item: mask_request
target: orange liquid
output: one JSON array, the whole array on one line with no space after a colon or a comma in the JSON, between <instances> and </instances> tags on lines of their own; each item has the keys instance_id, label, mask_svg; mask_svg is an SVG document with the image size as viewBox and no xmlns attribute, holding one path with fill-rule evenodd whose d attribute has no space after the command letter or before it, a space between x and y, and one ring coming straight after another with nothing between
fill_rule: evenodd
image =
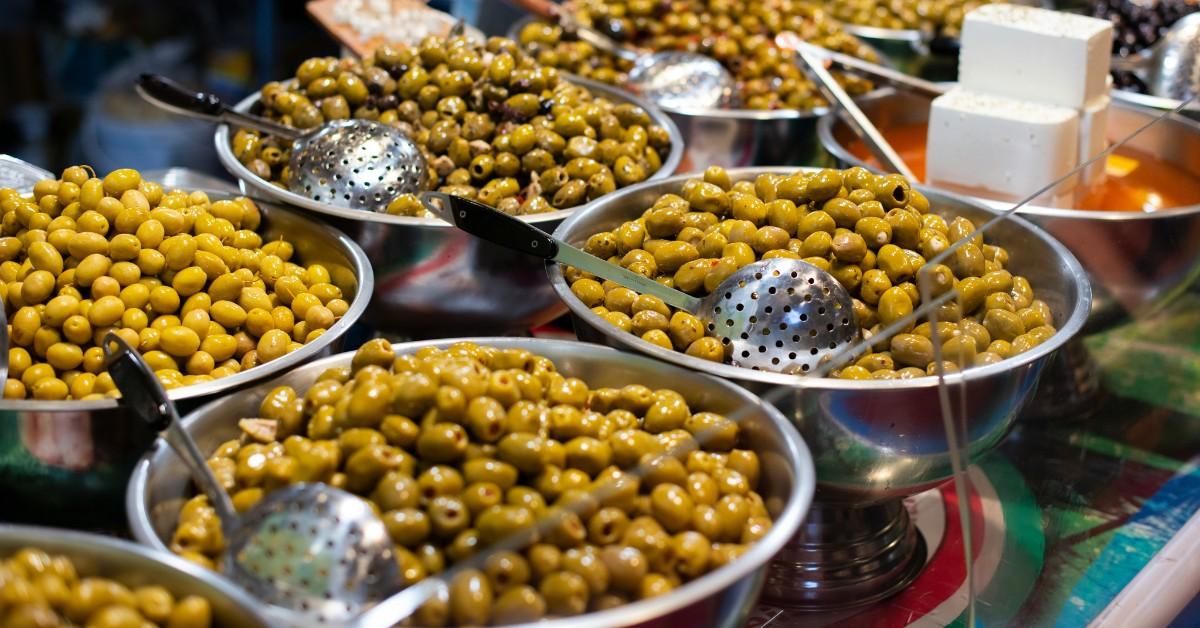
<instances>
[{"instance_id":1,"label":"orange liquid","mask_svg":"<svg viewBox=\"0 0 1200 628\"><path fill-rule=\"evenodd\" d=\"M1200 204L1200 179L1171 164L1145 153L1122 147L1109 156L1108 173L1104 184L1093 189L1075 209L1088 210L1150 212L1177 207ZM883 135L914 173L923 180L926 172L926 152L927 124L914 124L881 129ZM863 143L855 137L848 146L851 153L874 166L879 165Z\"/></svg>"}]
</instances>

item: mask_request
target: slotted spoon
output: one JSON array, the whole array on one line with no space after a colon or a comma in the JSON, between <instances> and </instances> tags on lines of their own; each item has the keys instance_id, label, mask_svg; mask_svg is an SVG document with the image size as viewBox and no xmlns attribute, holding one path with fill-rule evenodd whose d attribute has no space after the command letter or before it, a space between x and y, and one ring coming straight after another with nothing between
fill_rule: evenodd
<instances>
[{"instance_id":1,"label":"slotted spoon","mask_svg":"<svg viewBox=\"0 0 1200 628\"><path fill-rule=\"evenodd\" d=\"M540 17L556 22L566 30L596 48L634 64L627 76L626 86L657 105L672 109L699 109L732 108L739 104L735 78L719 61L705 55L681 51L660 51L647 53L622 44L608 34L587 26L556 4L547 0L514 0L522 7Z\"/></svg>"},{"instance_id":2,"label":"slotted spoon","mask_svg":"<svg viewBox=\"0 0 1200 628\"><path fill-rule=\"evenodd\" d=\"M196 482L217 512L227 544L221 567L225 575L262 601L291 611L290 623L344 623L360 615L367 608L398 590L401 582L392 541L381 521L361 498L323 484L297 484L272 492L239 518L229 498L180 419L164 388L138 353L116 334L108 333L103 344L109 371L122 394L122 404L156 429L164 430L164 438L182 459Z\"/></svg>"},{"instance_id":3,"label":"slotted spoon","mask_svg":"<svg viewBox=\"0 0 1200 628\"><path fill-rule=\"evenodd\" d=\"M288 167L287 187L292 192L335 207L382 212L396 196L423 191L429 184L428 166L419 148L401 129L374 121L361 119L334 120L312 130L304 131L261 117L235 111L213 94L193 92L162 76L143 73L135 87L142 97L163 109L184 115L254 129L292 142Z\"/></svg>"},{"instance_id":4,"label":"slotted spoon","mask_svg":"<svg viewBox=\"0 0 1200 628\"><path fill-rule=\"evenodd\" d=\"M843 348L850 346L860 336L850 295L833 276L816 267L796 259L778 258L753 262L734 272L705 297L697 298L590 255L522 221L477 202L439 192L425 192L421 198L428 209L459 228L485 240L544 259L559 262L619 284L639 293L658 297L671 306L693 314L705 324L709 333L722 341L732 364L748 368L798 374L809 372Z\"/></svg>"}]
</instances>

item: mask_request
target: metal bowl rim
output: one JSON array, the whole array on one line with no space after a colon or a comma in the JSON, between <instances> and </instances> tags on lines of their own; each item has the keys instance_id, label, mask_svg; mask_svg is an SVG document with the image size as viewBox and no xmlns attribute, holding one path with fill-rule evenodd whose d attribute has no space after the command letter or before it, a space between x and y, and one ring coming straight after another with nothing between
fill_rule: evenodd
<instances>
[{"instance_id":1,"label":"metal bowl rim","mask_svg":"<svg viewBox=\"0 0 1200 628\"><path fill-rule=\"evenodd\" d=\"M1152 109L1162 112L1174 110L1182 104L1182 100L1146 94L1120 89L1114 87L1111 91L1114 100L1125 104L1147 109ZM1182 111L1200 111L1200 104L1194 102ZM1180 119L1178 115L1173 119Z\"/></svg>"},{"instance_id":2,"label":"metal bowl rim","mask_svg":"<svg viewBox=\"0 0 1200 628\"><path fill-rule=\"evenodd\" d=\"M927 40L924 34L920 29L893 29L839 21L843 30L861 39L870 39L893 42L901 42L922 44Z\"/></svg>"},{"instance_id":3,"label":"metal bowl rim","mask_svg":"<svg viewBox=\"0 0 1200 628\"><path fill-rule=\"evenodd\" d=\"M846 390L884 390L929 388L938 386L939 377L931 376L906 380L845 380L826 377L817 378L762 371L711 362L657 346L634 335L617 329L582 304L571 292L559 264L547 261L547 271L555 290L574 316L581 318L607 338L614 340L626 348L658 359L720 377L802 389L807 388ZM1045 358L1079 332L1088 316L1092 299L1092 288L1085 271L1072 253L1042 229L1018 216L1009 216L1031 235L1040 239L1056 253L1066 267L1065 271L1079 292L1079 297L1066 319L1051 338L1029 351L993 364L945 375L943 379L949 385L961 384L985 379L1001 372L1027 366ZM732 169L727 171L733 178L766 173L785 173L820 170L815 168L769 166ZM968 197L922 186L916 188L927 195L936 195L995 214L993 210ZM562 240L587 213L579 212L562 223L552 235ZM637 193L649 185L643 183L624 189L609 199L608 203L619 203L625 196ZM698 174L676 175L657 183L677 186ZM590 206L587 211L596 211L602 205Z\"/></svg>"},{"instance_id":4,"label":"metal bowl rim","mask_svg":"<svg viewBox=\"0 0 1200 628\"><path fill-rule=\"evenodd\" d=\"M341 208L311 200L262 179L253 173L233 155L229 124L219 124L214 133L214 141L219 160L229 173L244 186L268 196L273 200L305 210L353 221L444 229L454 228L440 219L389 215L383 213ZM611 99L623 99L646 110L656 124L665 128L671 140L671 148L659 169L648 177L647 181L660 180L675 173L683 159L685 147L682 132L672 119L663 110L638 96L616 87L567 73L559 73L569 83L580 85ZM591 201L575 207L517 217L532 224L555 223L595 201ZM246 112L259 100L261 91L255 91L234 105L235 111Z\"/></svg>"},{"instance_id":5,"label":"metal bowl rim","mask_svg":"<svg viewBox=\"0 0 1200 628\"><path fill-rule=\"evenodd\" d=\"M256 205L268 207L268 213L279 212L305 223L315 231L324 233L329 239L345 247L358 283L357 290L348 310L334 325L314 341L273 361L256 366L227 377L167 390L168 397L175 401L203 397L235 389L270 377L304 363L326 348L334 341L344 335L366 310L374 290L374 271L366 254L359 245L339 230L296 209L277 203L254 199ZM74 411L85 412L117 408L120 404L118 399L45 401L29 399L2 399L0 403L0 411L25 412L53 412ZM232 198L242 195L235 192L196 188L214 198Z\"/></svg>"},{"instance_id":6,"label":"metal bowl rim","mask_svg":"<svg viewBox=\"0 0 1200 628\"><path fill-rule=\"evenodd\" d=\"M54 544L66 547L71 551L91 557L96 554L93 548L98 547L132 557L136 562L146 561L155 563L214 589L244 612L259 619L264 626L266 622L259 609L262 603L218 574L173 554L126 540L68 529L0 523L0 539L7 539L37 547L49 536Z\"/></svg>"},{"instance_id":7,"label":"metal bowl rim","mask_svg":"<svg viewBox=\"0 0 1200 628\"><path fill-rule=\"evenodd\" d=\"M1088 210L1060 208L1032 205L1025 205L1016 210L1018 214L1068 219L1110 221L1156 220L1200 213L1200 204L1186 206L1174 207L1155 212ZM847 148L833 136L833 126L840 121L836 113L829 113L817 121L817 135L822 146L840 161L850 164L861 165L877 172L881 170L864 164L861 159L849 152ZM1005 212L1012 208L1013 203L957 194L986 205L994 211ZM1135 112L1145 112L1146 107L1114 97L1112 105ZM1173 116L1171 121L1192 127L1195 133L1200 134L1200 122L1179 116ZM894 88L886 88L890 93L879 96L881 99L899 94ZM1114 94L1120 90L1113 89Z\"/></svg>"},{"instance_id":8,"label":"metal bowl rim","mask_svg":"<svg viewBox=\"0 0 1200 628\"><path fill-rule=\"evenodd\" d=\"M796 533L813 500L816 486L815 466L810 450L790 421L772 404L766 403L742 387L718 380L710 375L640 355L632 355L610 347L584 342L553 339L486 337L468 337L417 341L392 344L398 353L411 353L425 347L450 345L459 342L470 342L482 345L521 347L537 353L540 346L555 346L567 348L590 361L598 359L613 364L639 363L648 368L659 370L682 369L689 374L711 379L712 386L724 389L750 406L758 406L776 426L783 439L783 448L793 466L793 487L783 510L773 521L770 531L735 561L683 585L664 596L633 602L611 610L525 625L550 628L604 627L635 624L659 617L712 596L766 565ZM167 552L167 547L154 531L145 500L152 456L162 445L160 437L135 466L126 489L125 506L131 532L136 541L160 552ZM315 369L348 362L354 352L345 352L316 361L305 367ZM221 400L214 400L195 410L183 419L185 429L221 404Z\"/></svg>"}]
</instances>

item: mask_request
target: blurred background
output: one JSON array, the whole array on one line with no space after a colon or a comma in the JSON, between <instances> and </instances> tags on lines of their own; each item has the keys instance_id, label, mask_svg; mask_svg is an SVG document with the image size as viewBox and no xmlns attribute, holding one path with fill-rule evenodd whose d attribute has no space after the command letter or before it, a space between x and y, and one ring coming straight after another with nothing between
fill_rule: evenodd
<instances>
[{"instance_id":1,"label":"blurred background","mask_svg":"<svg viewBox=\"0 0 1200 628\"><path fill-rule=\"evenodd\" d=\"M291 75L301 61L314 55L337 55L339 46L306 15L304 2L297 0L196 0L163 2L159 0L3 0L0 24L0 153L11 154L54 171L71 164L88 163L101 173L120 166L147 170L181 165L224 176L211 147L211 125L173 116L142 102L131 88L138 73L152 71L174 77L188 85L212 91L233 102L270 80ZM429 5L463 17L489 34L501 34L519 13L501 0L439 0Z\"/></svg>"}]
</instances>

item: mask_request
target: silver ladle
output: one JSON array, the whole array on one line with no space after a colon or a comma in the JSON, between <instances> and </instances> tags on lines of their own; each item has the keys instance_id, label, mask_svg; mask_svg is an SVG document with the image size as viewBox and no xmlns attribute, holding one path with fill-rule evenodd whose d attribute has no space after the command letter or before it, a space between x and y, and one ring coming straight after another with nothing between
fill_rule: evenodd
<instances>
[{"instance_id":1,"label":"silver ladle","mask_svg":"<svg viewBox=\"0 0 1200 628\"><path fill-rule=\"evenodd\" d=\"M1184 100L1200 92L1200 13L1192 13L1176 21L1167 31L1162 38L1149 48L1134 56L1114 58L1111 65L1114 70L1133 72L1143 79L1152 95L1179 100Z\"/></svg>"},{"instance_id":2,"label":"silver ladle","mask_svg":"<svg viewBox=\"0 0 1200 628\"><path fill-rule=\"evenodd\" d=\"M369 120L359 119L334 120L312 130L303 131L265 118L235 111L213 94L193 92L162 76L142 74L135 87L143 98L161 108L184 115L254 129L292 142L289 161L287 187L291 192L337 207L382 212L393 199L403 194L418 193L429 186L428 166L418 146L399 128Z\"/></svg>"},{"instance_id":3,"label":"silver ladle","mask_svg":"<svg viewBox=\"0 0 1200 628\"><path fill-rule=\"evenodd\" d=\"M514 0L522 7L540 17L557 22L562 27L596 48L634 64L627 77L627 87L658 105L671 109L711 109L736 107L738 103L736 80L719 61L701 54L679 51L643 52L619 43L607 34L583 24L556 4L547 0Z\"/></svg>"},{"instance_id":4,"label":"silver ladle","mask_svg":"<svg viewBox=\"0 0 1200 628\"><path fill-rule=\"evenodd\" d=\"M655 296L671 306L693 314L704 323L709 333L722 341L732 364L747 368L797 374L808 373L832 355L854 343L860 335L850 295L834 277L819 268L796 259L778 258L753 262L735 271L704 298L695 297L593 256L547 234L536 227L477 202L439 192L426 192L421 196L426 208L464 231L491 242L550 261L559 262L619 284L638 293Z\"/></svg>"},{"instance_id":5,"label":"silver ladle","mask_svg":"<svg viewBox=\"0 0 1200 628\"><path fill-rule=\"evenodd\" d=\"M240 517L204 458L162 386L142 357L116 334L107 333L103 343L108 369L121 393L121 403L141 419L164 432L164 438L184 462L200 489L206 494L220 520L227 546L222 561L223 574L264 602L287 609L294 615L289 623L339 623L354 619L370 606L400 589L401 581L392 542L383 523L361 498L321 483L297 484L272 492Z\"/></svg>"}]
</instances>

